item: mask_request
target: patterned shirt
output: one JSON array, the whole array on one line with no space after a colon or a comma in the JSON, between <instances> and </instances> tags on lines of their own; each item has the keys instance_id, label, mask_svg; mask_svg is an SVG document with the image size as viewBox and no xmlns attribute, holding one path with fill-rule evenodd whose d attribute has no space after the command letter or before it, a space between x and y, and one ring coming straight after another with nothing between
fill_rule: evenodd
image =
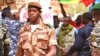
<instances>
[{"instance_id":1,"label":"patterned shirt","mask_svg":"<svg viewBox=\"0 0 100 56\"><path fill-rule=\"evenodd\" d=\"M73 30L72 28L71 32L68 33L64 38L65 44L64 42L65 46L66 52L70 49L72 45L74 45L75 38L74 35L74 31L77 29L73 27Z\"/></svg>"},{"instance_id":2,"label":"patterned shirt","mask_svg":"<svg viewBox=\"0 0 100 56\"><path fill-rule=\"evenodd\" d=\"M8 56L7 52L5 52L9 49L8 48L4 48L8 46L9 46L10 39L9 36L8 27L6 25L4 20L2 19L0 19L0 56L6 56L7 55ZM6 51L5 51L5 50L6 50Z\"/></svg>"},{"instance_id":3,"label":"patterned shirt","mask_svg":"<svg viewBox=\"0 0 100 56\"><path fill-rule=\"evenodd\" d=\"M93 47L94 46L100 48L100 20L95 26L92 32L91 31L91 35L89 39L91 42Z\"/></svg>"},{"instance_id":4,"label":"patterned shirt","mask_svg":"<svg viewBox=\"0 0 100 56\"><path fill-rule=\"evenodd\" d=\"M15 56L16 55L16 51L18 39L18 33L21 26L21 22L20 22L17 20L10 20L6 21L8 28L8 29L10 36L10 43L9 56Z\"/></svg>"},{"instance_id":5,"label":"patterned shirt","mask_svg":"<svg viewBox=\"0 0 100 56\"><path fill-rule=\"evenodd\" d=\"M48 27L48 26L44 24L41 22L39 23L41 24L35 25L36 26L29 24L31 23L28 23L23 27L21 29L19 33L20 33L18 45L20 47L24 50L24 56L45 56L48 51L48 46L55 45L57 45L56 36L53 29Z\"/></svg>"}]
</instances>

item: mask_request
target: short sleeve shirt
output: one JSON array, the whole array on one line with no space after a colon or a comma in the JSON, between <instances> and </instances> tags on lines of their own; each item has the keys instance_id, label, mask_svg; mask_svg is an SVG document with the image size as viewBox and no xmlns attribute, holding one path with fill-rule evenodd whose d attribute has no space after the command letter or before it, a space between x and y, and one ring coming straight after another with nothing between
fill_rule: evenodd
<instances>
[{"instance_id":1,"label":"short sleeve shirt","mask_svg":"<svg viewBox=\"0 0 100 56\"><path fill-rule=\"evenodd\" d=\"M34 28L33 29L29 23L27 24L23 27L21 29L19 33L20 33L19 38L18 46L22 48L24 51L24 56L45 56L48 51L48 47L52 45L57 45L56 36L54 32L54 29L49 28L49 27L44 24L40 25L42 24L40 24L34 27L34 25L33 26Z\"/></svg>"}]
</instances>

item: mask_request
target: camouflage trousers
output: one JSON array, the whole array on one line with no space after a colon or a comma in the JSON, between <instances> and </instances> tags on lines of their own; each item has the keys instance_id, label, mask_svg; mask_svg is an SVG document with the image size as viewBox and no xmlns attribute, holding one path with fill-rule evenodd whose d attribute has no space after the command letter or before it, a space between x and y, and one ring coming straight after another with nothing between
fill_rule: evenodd
<instances>
[{"instance_id":1,"label":"camouflage trousers","mask_svg":"<svg viewBox=\"0 0 100 56\"><path fill-rule=\"evenodd\" d=\"M4 56L4 44L1 38L0 40L0 56Z\"/></svg>"},{"instance_id":2,"label":"camouflage trousers","mask_svg":"<svg viewBox=\"0 0 100 56\"><path fill-rule=\"evenodd\" d=\"M4 45L4 56L9 56L9 45L5 44L7 45Z\"/></svg>"},{"instance_id":3,"label":"camouflage trousers","mask_svg":"<svg viewBox=\"0 0 100 56\"><path fill-rule=\"evenodd\" d=\"M92 56L100 56L100 48L96 48L92 47Z\"/></svg>"},{"instance_id":4,"label":"camouflage trousers","mask_svg":"<svg viewBox=\"0 0 100 56\"><path fill-rule=\"evenodd\" d=\"M0 42L0 56L8 56L9 50L9 45L3 43L2 39Z\"/></svg>"},{"instance_id":5,"label":"camouflage trousers","mask_svg":"<svg viewBox=\"0 0 100 56\"><path fill-rule=\"evenodd\" d=\"M4 56L4 48L2 47L0 47L0 56Z\"/></svg>"}]
</instances>

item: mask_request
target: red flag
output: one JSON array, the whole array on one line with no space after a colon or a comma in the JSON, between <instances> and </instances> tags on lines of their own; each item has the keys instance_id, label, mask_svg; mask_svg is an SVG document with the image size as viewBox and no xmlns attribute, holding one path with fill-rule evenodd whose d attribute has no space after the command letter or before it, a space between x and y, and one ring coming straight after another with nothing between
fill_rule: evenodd
<instances>
[{"instance_id":1,"label":"red flag","mask_svg":"<svg viewBox=\"0 0 100 56\"><path fill-rule=\"evenodd\" d=\"M80 1L86 5L84 6L87 6L94 2L96 0L82 0Z\"/></svg>"}]
</instances>

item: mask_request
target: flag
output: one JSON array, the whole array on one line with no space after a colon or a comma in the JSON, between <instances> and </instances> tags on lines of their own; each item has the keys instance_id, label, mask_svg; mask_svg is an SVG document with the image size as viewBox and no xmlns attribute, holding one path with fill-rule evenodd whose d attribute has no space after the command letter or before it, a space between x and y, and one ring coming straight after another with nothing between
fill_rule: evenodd
<instances>
[{"instance_id":1,"label":"flag","mask_svg":"<svg viewBox=\"0 0 100 56\"><path fill-rule=\"evenodd\" d=\"M81 1L79 0L60 0L61 3L66 4L77 4Z\"/></svg>"},{"instance_id":2,"label":"flag","mask_svg":"<svg viewBox=\"0 0 100 56\"><path fill-rule=\"evenodd\" d=\"M82 3L87 7L88 6L96 0L81 0Z\"/></svg>"}]
</instances>

